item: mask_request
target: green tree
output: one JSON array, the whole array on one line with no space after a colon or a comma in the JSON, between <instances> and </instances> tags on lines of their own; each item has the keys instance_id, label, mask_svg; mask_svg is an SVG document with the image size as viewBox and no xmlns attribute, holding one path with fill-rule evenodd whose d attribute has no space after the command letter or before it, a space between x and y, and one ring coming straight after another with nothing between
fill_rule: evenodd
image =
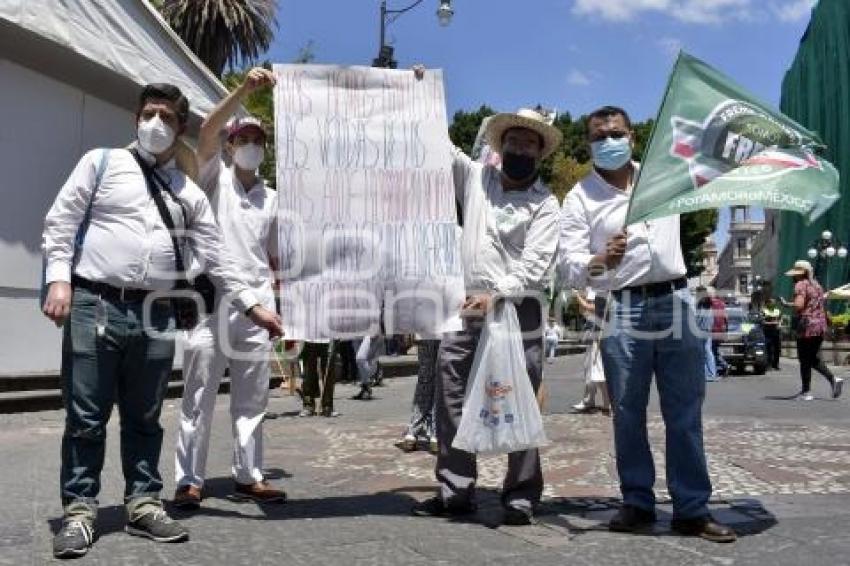
<instances>
[{"instance_id":1,"label":"green tree","mask_svg":"<svg viewBox=\"0 0 850 566\"><path fill-rule=\"evenodd\" d=\"M577 182L590 173L592 166L589 161L581 163L573 156L559 150L554 156L551 161L551 178L548 184L554 195L562 202L567 193L575 186Z\"/></svg>"},{"instance_id":2,"label":"green tree","mask_svg":"<svg viewBox=\"0 0 850 566\"><path fill-rule=\"evenodd\" d=\"M269 49L274 37L274 30L277 26L276 15L276 0L162 0L161 11L165 19L186 44L216 76L221 77L226 66L232 69L238 65L249 66L263 53Z\"/></svg>"},{"instance_id":3,"label":"green tree","mask_svg":"<svg viewBox=\"0 0 850 566\"><path fill-rule=\"evenodd\" d=\"M495 111L487 105L481 105L478 110L470 112L458 111L454 114L452 122L449 128L449 136L454 145L463 150L467 155L471 154L474 143L481 124L486 117L494 115Z\"/></svg>"},{"instance_id":4,"label":"green tree","mask_svg":"<svg viewBox=\"0 0 850 566\"><path fill-rule=\"evenodd\" d=\"M683 253L688 272L688 277L693 277L700 274L704 269L702 262L704 258L702 247L706 237L716 230L719 214L717 209L709 209L689 213L681 215L681 233L680 238Z\"/></svg>"}]
</instances>

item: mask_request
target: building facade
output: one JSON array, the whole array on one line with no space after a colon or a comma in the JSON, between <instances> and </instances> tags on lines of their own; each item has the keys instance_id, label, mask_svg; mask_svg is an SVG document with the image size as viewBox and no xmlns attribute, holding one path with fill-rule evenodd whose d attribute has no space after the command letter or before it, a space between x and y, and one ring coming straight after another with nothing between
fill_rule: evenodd
<instances>
[{"instance_id":1,"label":"building facade","mask_svg":"<svg viewBox=\"0 0 850 566\"><path fill-rule=\"evenodd\" d=\"M754 289L753 285L755 281L752 262L753 243L765 227L765 221L753 220L749 207L743 206L733 206L730 210L729 240L719 256L717 263L717 274L714 280L714 286L721 294L734 297L743 303L749 303L749 297Z\"/></svg>"}]
</instances>

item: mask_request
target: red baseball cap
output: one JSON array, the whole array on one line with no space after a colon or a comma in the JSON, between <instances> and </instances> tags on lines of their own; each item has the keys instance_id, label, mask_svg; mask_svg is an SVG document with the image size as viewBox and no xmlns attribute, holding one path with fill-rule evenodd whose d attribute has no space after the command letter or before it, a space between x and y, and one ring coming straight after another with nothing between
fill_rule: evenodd
<instances>
[{"instance_id":1,"label":"red baseball cap","mask_svg":"<svg viewBox=\"0 0 850 566\"><path fill-rule=\"evenodd\" d=\"M229 125L227 129L227 135L229 140L238 134L249 129L255 129L265 138L267 134L260 120L251 116L234 119Z\"/></svg>"}]
</instances>

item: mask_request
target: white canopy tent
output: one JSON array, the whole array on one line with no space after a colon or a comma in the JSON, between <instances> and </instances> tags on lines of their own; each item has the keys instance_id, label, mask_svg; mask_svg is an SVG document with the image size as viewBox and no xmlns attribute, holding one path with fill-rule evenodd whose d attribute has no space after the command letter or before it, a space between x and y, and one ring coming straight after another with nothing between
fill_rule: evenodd
<instances>
[{"instance_id":1,"label":"white canopy tent","mask_svg":"<svg viewBox=\"0 0 850 566\"><path fill-rule=\"evenodd\" d=\"M192 113L189 131L195 131L201 119L227 93L225 88L188 49L145 0L0 0L0 130L0 325L0 376L58 372L60 361L61 332L38 312L37 298L41 271L40 245L44 216L60 187L81 155L93 147L124 146L134 138L134 111L141 85L153 82L169 82L178 86L189 97Z\"/></svg>"}]
</instances>

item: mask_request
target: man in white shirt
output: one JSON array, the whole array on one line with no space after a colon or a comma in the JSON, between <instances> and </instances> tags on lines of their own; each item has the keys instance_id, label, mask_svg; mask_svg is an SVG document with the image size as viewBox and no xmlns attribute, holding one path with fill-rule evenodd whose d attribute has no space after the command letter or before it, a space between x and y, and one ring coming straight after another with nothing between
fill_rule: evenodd
<instances>
[{"instance_id":1,"label":"man in white shirt","mask_svg":"<svg viewBox=\"0 0 850 566\"><path fill-rule=\"evenodd\" d=\"M702 404L705 396L704 351L695 326L693 298L687 288L686 269L681 252L679 218L673 216L624 227L626 213L638 166L631 158L634 137L627 112L615 107L603 107L588 116L588 137L595 168L569 192L563 203L559 269L563 284L580 289L591 283L594 288L610 291L601 350L606 377L614 409L615 451L624 505L608 525L613 531L634 532L651 526L655 519L655 471L646 428L646 411L652 377L655 373L666 433L668 484L674 507L673 529L683 534L698 536L717 542L735 541L735 532L713 520L706 505L712 492L702 439Z\"/></svg>"},{"instance_id":2,"label":"man in white shirt","mask_svg":"<svg viewBox=\"0 0 850 566\"><path fill-rule=\"evenodd\" d=\"M175 455L176 507L195 510L201 502L213 413L220 382L228 366L230 371L230 410L234 446L231 472L236 496L260 502L283 502L286 493L271 486L263 477L263 438L262 423L268 403L271 345L264 330L244 317L231 305L220 305L189 332L184 357L184 389ZM260 122L250 117L235 119L227 130L227 141L222 148L221 132L247 95L274 82L273 73L260 67L249 71L244 82L230 93L207 117L201 127L197 151L201 187L207 195L223 235L223 244L228 254L232 256L242 276L262 305L271 310L275 309L273 265L272 259L276 254L278 197L256 173L264 157L266 133ZM223 161L224 155L233 164L226 166Z\"/></svg>"},{"instance_id":3,"label":"man in white shirt","mask_svg":"<svg viewBox=\"0 0 850 566\"><path fill-rule=\"evenodd\" d=\"M467 318L464 331L445 334L440 345L436 400L436 428L439 448L435 475L440 485L439 495L418 505L413 512L421 516L455 516L473 512L477 465L475 455L451 447L460 421L467 384L485 316L499 300L514 300L521 329L527 338L523 340L528 374L536 392L541 383L543 359L543 313L541 301L547 273L553 262L558 241L559 210L557 200L539 178L539 164L559 146L562 137L560 131L547 123L539 113L525 109L518 112L495 115L487 124L487 136L490 146L502 156L502 169L475 162L455 148L453 163L454 184L463 222L462 248L467 298L463 308ZM534 449L510 454L502 494L505 524L529 524L543 491L543 480L538 450Z\"/></svg>"},{"instance_id":4,"label":"man in white shirt","mask_svg":"<svg viewBox=\"0 0 850 566\"><path fill-rule=\"evenodd\" d=\"M84 555L92 544L105 448L106 425L116 402L119 408L128 533L161 542L186 541L189 531L166 516L159 498L162 483L158 468L162 437L159 416L173 362L174 342L166 333L175 327L169 291L175 286L179 240L187 241L192 252L203 260L211 281L230 295L239 309L274 336L282 333L280 318L260 304L253 291L242 281L232 260L222 252L221 234L204 193L175 166L174 157L178 136L184 131L189 114L189 102L174 85L154 84L142 89L137 114L137 139L132 148L138 157L124 149L90 151L84 155L61 190L46 217L43 238L48 289L42 312L58 325L64 325L62 369L66 422L61 455L61 491L65 522L54 540L54 555L65 558ZM172 239L139 163L157 175L169 186L160 193L172 223L188 236Z\"/></svg>"}]
</instances>

